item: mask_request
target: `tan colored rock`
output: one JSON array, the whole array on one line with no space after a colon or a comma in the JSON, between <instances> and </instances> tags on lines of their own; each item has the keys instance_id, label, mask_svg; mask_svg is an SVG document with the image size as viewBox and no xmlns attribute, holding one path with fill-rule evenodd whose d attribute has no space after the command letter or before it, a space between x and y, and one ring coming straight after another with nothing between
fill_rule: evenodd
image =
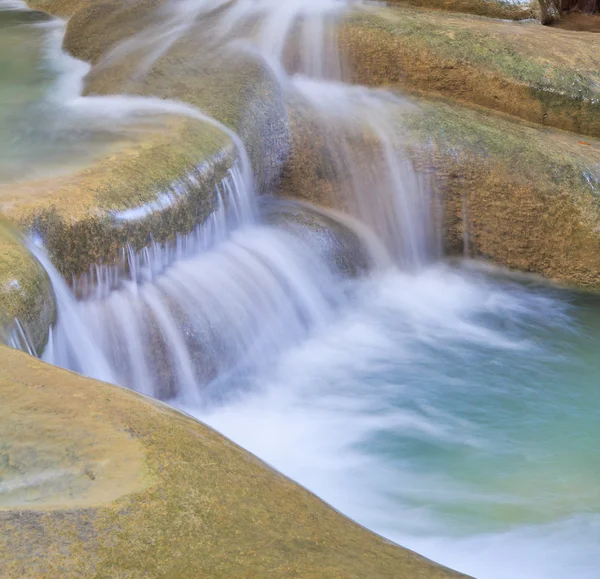
<instances>
[{"instance_id":1,"label":"tan colored rock","mask_svg":"<svg viewBox=\"0 0 600 579\"><path fill-rule=\"evenodd\" d=\"M441 96L511 114L536 123L594 136L600 136L600 38L589 34L542 27L537 22L507 22L400 6L374 8L355 14L341 30L341 46L352 65L354 82L367 85L400 87L404 90Z\"/></svg>"},{"instance_id":2,"label":"tan colored rock","mask_svg":"<svg viewBox=\"0 0 600 579\"><path fill-rule=\"evenodd\" d=\"M464 577L384 540L346 518L307 491L276 472L211 429L167 407L126 390L93 381L47 365L21 353L0 346L0 515L0 576L7 579L15 577L141 577L238 579L242 577L280 578L435 579Z\"/></svg>"},{"instance_id":3,"label":"tan colored rock","mask_svg":"<svg viewBox=\"0 0 600 579\"><path fill-rule=\"evenodd\" d=\"M483 257L515 269L532 272L565 284L596 289L600 288L600 207L597 202L600 191L600 141L581 137L565 132L542 128L501 116L441 102L421 102L421 111L409 117L408 121L414 140L421 143L415 150L416 159L428 159L436 169L438 190L446 204L446 245L451 252ZM433 153L427 154L428 144L434 142Z\"/></svg>"},{"instance_id":4,"label":"tan colored rock","mask_svg":"<svg viewBox=\"0 0 600 579\"><path fill-rule=\"evenodd\" d=\"M37 352L41 352L47 340L49 328L55 317L55 303L50 281L42 267L26 248L21 235L8 223L0 218L0 343L7 340L12 330L23 331L25 335L18 335L23 339ZM18 323L20 328L15 327Z\"/></svg>"},{"instance_id":5,"label":"tan colored rock","mask_svg":"<svg viewBox=\"0 0 600 579\"><path fill-rule=\"evenodd\" d=\"M539 10L538 0L532 0L529 2L523 2L507 0L389 0L392 4L406 4L419 7L433 9L472 14L493 18L517 20L521 20L535 18Z\"/></svg>"},{"instance_id":6,"label":"tan colored rock","mask_svg":"<svg viewBox=\"0 0 600 579\"><path fill-rule=\"evenodd\" d=\"M46 245L59 269L67 278L86 272L93 263L113 263L121 248L129 244L138 250L147 245L150 239L165 241L178 232L188 232L214 209L214 188L231 164L232 145L219 131L196 122L170 121L164 130L147 135L142 141L132 143L76 173L32 182L0 185L0 206L2 213L25 229L33 229L42 234ZM178 182L184 183L191 177L196 177L197 185L186 189L186 195L174 197L174 202L161 210L146 214L142 208L156 202L160 195L169 193ZM119 215L136 209L141 211L139 219L120 219Z\"/></svg>"}]
</instances>

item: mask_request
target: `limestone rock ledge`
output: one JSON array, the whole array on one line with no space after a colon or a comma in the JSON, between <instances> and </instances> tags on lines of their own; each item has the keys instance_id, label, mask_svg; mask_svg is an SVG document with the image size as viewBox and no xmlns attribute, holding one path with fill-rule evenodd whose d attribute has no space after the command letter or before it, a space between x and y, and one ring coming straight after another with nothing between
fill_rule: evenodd
<instances>
[{"instance_id":1,"label":"limestone rock ledge","mask_svg":"<svg viewBox=\"0 0 600 579\"><path fill-rule=\"evenodd\" d=\"M433 167L435 187L445 206L445 240L448 253L465 253L472 257L483 257L512 268L532 272L565 284L596 289L600 288L600 141L515 120L509 117L441 101L420 101L418 111L407 115L408 139L413 143L416 162L425 160Z\"/></svg>"},{"instance_id":2,"label":"limestone rock ledge","mask_svg":"<svg viewBox=\"0 0 600 579\"><path fill-rule=\"evenodd\" d=\"M392 4L405 4L425 8L472 14L492 18L516 20L521 20L537 18L541 18L541 7L537 0L524 1L520 0L387 0Z\"/></svg>"},{"instance_id":3,"label":"limestone rock ledge","mask_svg":"<svg viewBox=\"0 0 600 579\"><path fill-rule=\"evenodd\" d=\"M592 136L600 136L600 79L599 40L592 34L544 27L536 22L510 22L398 5L378 7L356 12L340 30L341 48L348 57L355 82L372 86L398 87L404 90L449 98L503 112L537 123Z\"/></svg>"},{"instance_id":4,"label":"limestone rock ledge","mask_svg":"<svg viewBox=\"0 0 600 579\"><path fill-rule=\"evenodd\" d=\"M0 508L0 577L29 577L226 578L255 577L263 579L302 578L439 579L467 577L437 565L362 528L206 426L163 405L129 391L93 381L47 365L20 352L0 347Z\"/></svg>"}]
</instances>

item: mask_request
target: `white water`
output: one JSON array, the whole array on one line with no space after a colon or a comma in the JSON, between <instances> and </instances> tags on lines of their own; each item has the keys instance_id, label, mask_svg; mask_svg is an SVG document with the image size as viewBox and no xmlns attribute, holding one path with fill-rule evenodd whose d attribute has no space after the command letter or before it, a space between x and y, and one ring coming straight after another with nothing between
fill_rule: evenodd
<instances>
[{"instance_id":1,"label":"white water","mask_svg":"<svg viewBox=\"0 0 600 579\"><path fill-rule=\"evenodd\" d=\"M331 319L334 309L343 302L343 293L330 270L310 244L281 229L255 221L253 203L238 167L234 167L219 189L219 207L206 222L189 235L180 237L174 245L153 245L139 255L126 254L128 275L123 277L117 268L97 268L91 284L79 282L76 292L88 295L88 299L78 303L40 249L34 250L50 274L57 296L61 319L53 333L44 357L52 363L73 369L87 375L127 386L162 399L200 400L205 386L232 374L242 381L259 366L270 364L278 353L305 337L309 331Z\"/></svg>"},{"instance_id":2,"label":"white water","mask_svg":"<svg viewBox=\"0 0 600 579\"><path fill-rule=\"evenodd\" d=\"M600 344L597 299L591 308L571 305L572 296L549 288L468 268L436 266L411 275L392 271L363 285L360 299L338 321L280 358L277 365L261 375L251 389L207 410L183 407L294 478L361 523L436 560L483 579L595 578L600 560L600 492L596 484L600 463L595 442L600 431L600 395L596 386L600 366L594 353Z\"/></svg>"},{"instance_id":3,"label":"white water","mask_svg":"<svg viewBox=\"0 0 600 579\"><path fill-rule=\"evenodd\" d=\"M87 299L78 301L38 247L35 251L50 273L59 304L59 321L44 357L51 362L166 399L201 418L367 526L434 559L484 579L591 579L600 567L600 500L597 483L600 467L597 449L600 400L597 392L599 329L598 304L579 303L571 294L498 273L434 263L436 238L426 179L416 173L402 151L401 116L407 105L395 96L344 85L330 21L344 9L345 2L241 0L233 2L190 0L173 4L159 24L117 48L102 65L136 52L145 55L138 74L145 74L161 55L217 9L223 9L209 39L216 45L258 53L273 68L292 107L321 128L339 204L375 236L390 258L363 279L349 279L332 265L330 239L302 226L299 234L262 220L243 147L231 132L241 154L241 170L235 168L219 189L221 205L208 222L170 246L152 246L138 256L124 251L122 267L100 268L74 288ZM171 102L169 112L206 118L188 106ZM127 114L158 103L126 99ZM94 110L104 101L76 97L76 105ZM289 59L294 46L305 47Z\"/></svg>"}]
</instances>

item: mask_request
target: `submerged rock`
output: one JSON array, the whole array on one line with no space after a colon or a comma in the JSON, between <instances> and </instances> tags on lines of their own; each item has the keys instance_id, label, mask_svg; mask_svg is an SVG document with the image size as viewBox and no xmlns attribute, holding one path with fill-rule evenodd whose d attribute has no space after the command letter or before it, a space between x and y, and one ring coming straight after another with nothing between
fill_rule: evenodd
<instances>
[{"instance_id":1,"label":"submerged rock","mask_svg":"<svg viewBox=\"0 0 600 579\"><path fill-rule=\"evenodd\" d=\"M270 203L263 203L263 215L266 223L272 224L285 230L300 238L333 270L344 276L356 277L366 273L373 265L372 258L368 250L368 242L361 234L360 227L344 214L324 211L322 207L290 200L286 202Z\"/></svg>"},{"instance_id":2,"label":"submerged rock","mask_svg":"<svg viewBox=\"0 0 600 579\"><path fill-rule=\"evenodd\" d=\"M0 347L0 470L0 574L3 578L48 576L165 577L273 578L294 577L321 579L331 577L357 578L437 579L466 577L429 561L370 532L336 512L319 499L206 426L163 405L127 391L56 369L21 353Z\"/></svg>"}]
</instances>

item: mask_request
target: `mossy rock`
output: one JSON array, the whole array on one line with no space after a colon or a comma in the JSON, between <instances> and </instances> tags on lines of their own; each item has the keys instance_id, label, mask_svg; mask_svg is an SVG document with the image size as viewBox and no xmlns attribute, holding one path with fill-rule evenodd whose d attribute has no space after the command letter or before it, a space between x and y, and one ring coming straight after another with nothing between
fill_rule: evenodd
<instances>
[{"instance_id":1,"label":"mossy rock","mask_svg":"<svg viewBox=\"0 0 600 579\"><path fill-rule=\"evenodd\" d=\"M509 0L387 0L392 4L406 4L419 7L463 13L466 13L493 18L516 20L520 20L536 18L539 14L539 5L537 0L532 0L529 2L525 2Z\"/></svg>"},{"instance_id":2,"label":"mossy rock","mask_svg":"<svg viewBox=\"0 0 600 579\"><path fill-rule=\"evenodd\" d=\"M456 253L466 251L471 256L482 256L512 268L536 273L562 283L595 289L600 289L600 141L578 137L566 132L546 129L480 110L475 110L441 101L420 103L419 111L408 115L407 120L416 158L434 167L438 192L443 195L446 211L446 244L449 251Z\"/></svg>"},{"instance_id":3,"label":"mossy rock","mask_svg":"<svg viewBox=\"0 0 600 579\"><path fill-rule=\"evenodd\" d=\"M233 145L220 131L196 121L170 119L163 130L153 131L140 141L129 144L77 173L38 181L6 185L0 185L0 210L24 230L34 230L42 236L53 260L63 275L70 277L85 273L93 264L114 262L121 248L129 245L139 250L152 240L165 241L190 230L213 210L216 201L215 188L231 165L233 156Z\"/></svg>"},{"instance_id":4,"label":"mossy rock","mask_svg":"<svg viewBox=\"0 0 600 579\"><path fill-rule=\"evenodd\" d=\"M600 42L594 35L543 27L536 22L507 22L472 16L398 6L387 6L358 11L342 26L340 43L352 66L353 81L371 86L396 86L405 90L446 97L511 114L536 123L594 136L600 136L600 62L598 58Z\"/></svg>"},{"instance_id":5,"label":"mossy rock","mask_svg":"<svg viewBox=\"0 0 600 579\"><path fill-rule=\"evenodd\" d=\"M47 365L20 352L0 347L0 576L5 577L125 577L238 579L242 577L280 578L435 579L464 577L391 543L352 522L311 494L206 426L163 405L129 391L93 381Z\"/></svg>"},{"instance_id":6,"label":"mossy rock","mask_svg":"<svg viewBox=\"0 0 600 579\"><path fill-rule=\"evenodd\" d=\"M17 330L14 324L19 324L24 335L19 337L27 340L27 345L37 353L42 352L48 337L48 332L56 313L54 297L50 281L41 265L26 248L24 238L8 223L0 219L0 342L8 341L12 330Z\"/></svg>"},{"instance_id":7,"label":"mossy rock","mask_svg":"<svg viewBox=\"0 0 600 579\"><path fill-rule=\"evenodd\" d=\"M480 108L465 107L446 100L413 99L397 110L393 119L402 135L405 150L399 153L411 157L416 167L425 173L433 190L432 209L435 215L441 212L442 223L433 225L436 231L441 229L447 254L462 254L466 247L469 256L485 258L509 267L538 274L566 284L596 289L600 289L600 141L566 132L539 126ZM327 167L327 149L317 128L301 112L292 115L293 145L292 152L283 173L281 195L328 207L345 209L344 201L334 192L348 188L332 179ZM360 164L369 159L368 150L361 156L360 147L373 147L367 133L363 141L355 144L357 171L361 171Z\"/></svg>"},{"instance_id":8,"label":"mossy rock","mask_svg":"<svg viewBox=\"0 0 600 579\"><path fill-rule=\"evenodd\" d=\"M125 139L89 167L74 174L35 182L0 187L0 211L26 229L34 228L43 235L54 263L67 278L85 273L93 264L114 263L124 245L139 249L152 241L164 241L188 232L215 208L215 188L237 155L232 141L225 133L207 123L172 116L166 118L161 128L147 127L141 138ZM227 64L220 54L210 55L203 49L200 36L196 31L173 46L143 75L137 75L141 54L133 52L123 59L113 58L112 50L122 42L144 31L155 23L161 2L141 0L125 3L108 0L91 3L60 1L31 1L32 7L69 17L64 47L75 56L89 61L94 65L86 78L85 95L131 94L186 101L240 134L247 144L259 185L265 188L277 178L278 167L286 153L287 130L282 100L273 93L279 89L263 65L246 59ZM119 219L119 215L136 215L135 219ZM173 203L163 203L166 194Z\"/></svg>"}]
</instances>

